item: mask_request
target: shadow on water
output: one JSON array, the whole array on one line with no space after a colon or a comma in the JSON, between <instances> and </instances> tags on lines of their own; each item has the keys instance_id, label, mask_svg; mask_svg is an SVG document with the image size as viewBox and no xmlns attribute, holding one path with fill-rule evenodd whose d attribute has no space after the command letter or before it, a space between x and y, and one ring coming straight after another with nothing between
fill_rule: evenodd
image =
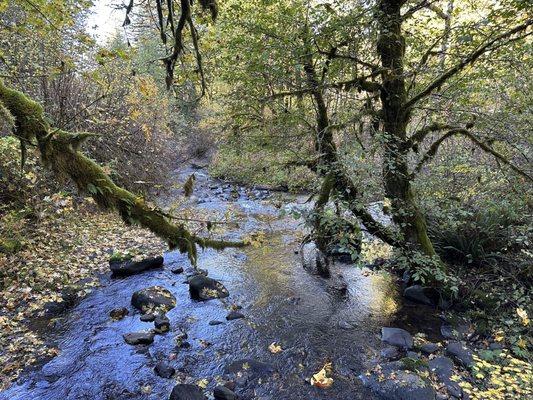
<instances>
[{"instance_id":1,"label":"shadow on water","mask_svg":"<svg viewBox=\"0 0 533 400\"><path fill-rule=\"evenodd\" d=\"M417 306L418 313L404 313L394 279L383 274L364 274L360 269L344 264L335 264L333 276L341 275L349 290L346 296L329 281L310 274L302 268L299 255L295 253L301 233L295 220L277 217L278 211L265 201L248 196L239 187L239 198L232 202L218 189L221 185L197 170L198 190L204 202L195 206L223 214L229 206L238 210L246 221L231 234L234 238L261 228L267 231L266 246L219 251L207 250L201 254L199 265L228 288L231 296L223 301L196 302L190 299L184 275L171 274L172 267L188 264L185 256L175 252L165 254L165 268L122 279L102 278L102 286L84 299L68 314L54 336L61 354L36 370L27 373L13 386L0 394L0 400L115 399L166 399L177 380L194 383L207 378L207 394L221 381L232 380L237 383L237 392L245 399L373 399L372 395L362 386L357 377L377 355L381 347L379 333L382 326L402 326L414 333L434 324L432 313ZM141 322L130 304L133 291L158 284L170 290L178 300L178 305L167 314L171 322L171 332L157 336L151 346L128 346L121 337L124 333L152 329L152 323ZM325 390L310 386L307 380L329 360L334 364L334 386ZM261 361L256 374L228 374L227 367L238 360ZM178 369L177 379L163 379L154 374L153 367L161 359ZM130 314L120 321L112 321L108 316L110 309L128 306ZM233 321L224 319L233 305L240 305L246 318ZM179 347L175 338L184 332L191 347ZM277 354L269 353L268 346L273 342L279 343L284 350ZM182 181L189 171L185 171L178 177ZM209 325L214 320L224 322L218 325Z\"/></svg>"}]
</instances>

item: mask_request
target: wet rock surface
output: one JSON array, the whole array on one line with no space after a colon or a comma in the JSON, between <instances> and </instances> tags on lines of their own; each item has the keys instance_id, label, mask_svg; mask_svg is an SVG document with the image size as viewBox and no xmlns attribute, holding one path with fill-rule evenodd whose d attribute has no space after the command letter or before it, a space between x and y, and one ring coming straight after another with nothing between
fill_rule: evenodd
<instances>
[{"instance_id":1,"label":"wet rock surface","mask_svg":"<svg viewBox=\"0 0 533 400\"><path fill-rule=\"evenodd\" d=\"M170 379L175 373L176 372L175 368L174 368L165 362L158 362L154 368L155 373L159 376L166 379Z\"/></svg>"},{"instance_id":2,"label":"wet rock surface","mask_svg":"<svg viewBox=\"0 0 533 400\"><path fill-rule=\"evenodd\" d=\"M119 308L111 310L109 314L112 319L115 320L120 320L124 318L125 316L129 314L129 310L127 308L123 307L121 308Z\"/></svg>"},{"instance_id":3,"label":"wet rock surface","mask_svg":"<svg viewBox=\"0 0 533 400\"><path fill-rule=\"evenodd\" d=\"M195 385L187 384L177 384L173 389L169 398L169 400L207 400L207 398L199 387Z\"/></svg>"},{"instance_id":4,"label":"wet rock surface","mask_svg":"<svg viewBox=\"0 0 533 400\"><path fill-rule=\"evenodd\" d=\"M238 398L237 394L228 388L224 386L217 386L214 390L213 394L215 399L216 400L237 400Z\"/></svg>"},{"instance_id":5,"label":"wet rock surface","mask_svg":"<svg viewBox=\"0 0 533 400\"><path fill-rule=\"evenodd\" d=\"M144 259L140 261L133 261L129 260L121 261L111 261L110 266L113 276L119 277L123 277L141 273L150 269L161 268L163 265L164 260L162 256Z\"/></svg>"},{"instance_id":6,"label":"wet rock surface","mask_svg":"<svg viewBox=\"0 0 533 400\"><path fill-rule=\"evenodd\" d=\"M229 293L225 287L219 282L202 274L198 274L193 276L188 280L189 286L189 290L191 298L195 300L210 300L218 298L224 298L229 296Z\"/></svg>"},{"instance_id":7,"label":"wet rock surface","mask_svg":"<svg viewBox=\"0 0 533 400\"><path fill-rule=\"evenodd\" d=\"M154 334L150 332L135 332L133 333L128 333L123 335L125 342L131 345L145 344L149 344L153 343L154 338Z\"/></svg>"},{"instance_id":8,"label":"wet rock surface","mask_svg":"<svg viewBox=\"0 0 533 400\"><path fill-rule=\"evenodd\" d=\"M384 327L382 330L382 341L390 345L398 347L405 349L411 349L413 346L413 339L410 333L400 328L396 328Z\"/></svg>"},{"instance_id":9,"label":"wet rock surface","mask_svg":"<svg viewBox=\"0 0 533 400\"><path fill-rule=\"evenodd\" d=\"M226 318L228 321L245 318L245 315L238 311L232 310L226 317Z\"/></svg>"},{"instance_id":10,"label":"wet rock surface","mask_svg":"<svg viewBox=\"0 0 533 400\"><path fill-rule=\"evenodd\" d=\"M167 312L176 306L176 298L169 290L159 286L154 286L136 291L131 298L131 304L143 313L147 313L150 311L154 311Z\"/></svg>"}]
</instances>

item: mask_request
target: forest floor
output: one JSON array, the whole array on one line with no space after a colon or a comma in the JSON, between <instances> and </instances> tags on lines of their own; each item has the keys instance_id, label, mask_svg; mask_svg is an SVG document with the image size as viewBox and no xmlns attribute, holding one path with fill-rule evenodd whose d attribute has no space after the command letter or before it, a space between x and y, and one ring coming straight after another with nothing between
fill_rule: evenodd
<instances>
[{"instance_id":1,"label":"forest floor","mask_svg":"<svg viewBox=\"0 0 533 400\"><path fill-rule=\"evenodd\" d=\"M32 326L32 322L39 318L53 318L58 311L71 306L99 285L98 274L109 271L109 257L114 253L124 253L148 255L154 254L161 255L167 245L150 232L136 227L126 226L116 214L98 211L89 199L78 203L70 197L58 196L49 200L54 213L44 213L36 219L17 218L15 223L18 236L23 237L20 250L13 254L0 253L0 346L0 391L12 382L22 370L40 360L57 355L57 349L44 342ZM2 229L7 229L6 224L2 224Z\"/></svg>"}]
</instances>

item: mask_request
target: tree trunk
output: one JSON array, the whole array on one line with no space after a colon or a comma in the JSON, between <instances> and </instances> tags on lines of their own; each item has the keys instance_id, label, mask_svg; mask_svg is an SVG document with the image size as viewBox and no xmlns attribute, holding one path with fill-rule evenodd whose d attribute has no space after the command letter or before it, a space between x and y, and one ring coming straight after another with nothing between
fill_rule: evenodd
<instances>
[{"instance_id":1,"label":"tree trunk","mask_svg":"<svg viewBox=\"0 0 533 400\"><path fill-rule=\"evenodd\" d=\"M401 27L402 20L400 10L404 1L398 0L381 0L379 6L378 22L380 27L380 31L377 48L384 70L382 84L383 88L380 94L382 104L381 117L383 121L384 150L383 161L383 170L386 195L391 199L393 218L403 235L403 239L412 250L417 250L429 256L435 256L435 251L427 233L426 223L416 204L410 180L407 161L409 149L404 145L407 139L407 126L410 120L410 110L405 107L407 100L407 93L405 84L403 63L405 50L405 40L402 34Z\"/></svg>"}]
</instances>

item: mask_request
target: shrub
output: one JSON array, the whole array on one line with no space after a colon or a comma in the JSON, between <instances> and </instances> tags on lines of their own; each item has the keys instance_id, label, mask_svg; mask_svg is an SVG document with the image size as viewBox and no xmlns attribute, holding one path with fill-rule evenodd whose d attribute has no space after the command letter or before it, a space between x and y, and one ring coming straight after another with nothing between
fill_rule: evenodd
<instances>
[{"instance_id":1,"label":"shrub","mask_svg":"<svg viewBox=\"0 0 533 400\"><path fill-rule=\"evenodd\" d=\"M524 225L524 217L518 216L512 207L507 204L497 206L488 206L476 208L468 207L464 208L452 207L447 210L433 213L428 219L428 230L437 252L445 261L453 264L470 265L478 267L489 266L495 266L498 262L506 259L506 254L520 246L521 239L515 227Z\"/></svg>"}]
</instances>

